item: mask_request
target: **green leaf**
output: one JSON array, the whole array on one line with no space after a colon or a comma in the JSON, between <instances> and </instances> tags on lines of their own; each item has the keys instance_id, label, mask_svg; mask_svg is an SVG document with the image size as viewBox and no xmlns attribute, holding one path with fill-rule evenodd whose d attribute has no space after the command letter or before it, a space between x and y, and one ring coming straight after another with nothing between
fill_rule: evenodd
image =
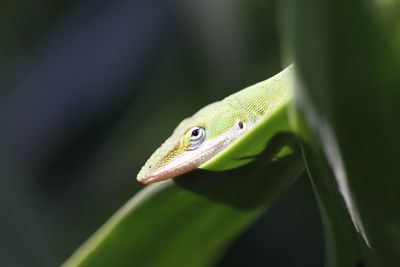
<instances>
[{"instance_id":1,"label":"green leaf","mask_svg":"<svg viewBox=\"0 0 400 267\"><path fill-rule=\"evenodd\" d=\"M334 176L326 160L321 153L316 153L308 146L304 144L303 149L304 157L309 175L318 201L324 226L324 230L326 243L326 261L329 266L347 267L362 266L367 261L361 251L368 249L364 243L359 240L360 238L353 224L341 195L337 188Z\"/></svg>"},{"instance_id":2,"label":"green leaf","mask_svg":"<svg viewBox=\"0 0 400 267\"><path fill-rule=\"evenodd\" d=\"M230 241L247 227L283 191L287 188L304 169L304 165L299 151L295 149L293 137L287 134L278 134L271 140L264 153L253 162L243 167L223 172L212 172L200 170L187 174L173 181L169 181L149 186L134 197L123 207L68 260L63 266L67 267L76 266L144 266L208 266L215 261ZM289 144L293 146L295 152L275 160L270 160L275 151Z\"/></svg>"},{"instance_id":3,"label":"green leaf","mask_svg":"<svg viewBox=\"0 0 400 267\"><path fill-rule=\"evenodd\" d=\"M337 261L333 261L332 266L353 266L357 264L363 266L398 266L400 262L400 170L398 161L400 128L400 62L398 42L399 22L399 5L396 12L392 11L395 16L382 18L382 11L377 1L308 0L295 2L295 54L300 80L296 89L296 101L300 117L297 124L299 132L306 142L304 150L310 172L323 213L327 215L326 227L332 235L330 247L340 248L333 252ZM348 227L349 223L355 224L352 229ZM348 216L342 216L343 211L347 212Z\"/></svg>"}]
</instances>

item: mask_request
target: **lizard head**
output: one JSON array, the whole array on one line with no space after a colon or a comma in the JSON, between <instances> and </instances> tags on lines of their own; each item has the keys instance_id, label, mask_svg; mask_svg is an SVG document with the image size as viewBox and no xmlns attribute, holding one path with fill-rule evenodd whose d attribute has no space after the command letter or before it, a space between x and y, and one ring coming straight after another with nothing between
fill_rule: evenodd
<instances>
[{"instance_id":1,"label":"lizard head","mask_svg":"<svg viewBox=\"0 0 400 267\"><path fill-rule=\"evenodd\" d=\"M154 153L148 160L142 168L137 177L138 181L144 184L147 184L163 180L170 179L195 169L210 159L236 139L244 129L243 121L239 121L237 111L227 108L221 108L222 102L217 102L203 108L191 117L182 121L174 131L172 135Z\"/></svg>"}]
</instances>

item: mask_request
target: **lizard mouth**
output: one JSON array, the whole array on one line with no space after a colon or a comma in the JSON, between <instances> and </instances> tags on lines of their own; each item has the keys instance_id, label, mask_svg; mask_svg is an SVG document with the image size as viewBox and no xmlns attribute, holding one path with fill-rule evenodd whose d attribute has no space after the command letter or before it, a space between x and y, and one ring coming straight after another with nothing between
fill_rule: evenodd
<instances>
[{"instance_id":1,"label":"lizard mouth","mask_svg":"<svg viewBox=\"0 0 400 267\"><path fill-rule=\"evenodd\" d=\"M145 185L169 179L186 173L198 167L199 165L192 163L194 162L189 162L187 163L182 165L178 167L166 169L161 169L145 176L139 176L138 174L137 180L141 183Z\"/></svg>"}]
</instances>

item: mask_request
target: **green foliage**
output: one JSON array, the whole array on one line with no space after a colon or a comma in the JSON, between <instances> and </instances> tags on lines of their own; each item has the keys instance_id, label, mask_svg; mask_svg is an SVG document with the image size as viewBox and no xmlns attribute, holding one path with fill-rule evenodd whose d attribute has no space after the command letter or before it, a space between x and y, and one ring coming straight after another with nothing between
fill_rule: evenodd
<instances>
[{"instance_id":1,"label":"green foliage","mask_svg":"<svg viewBox=\"0 0 400 267\"><path fill-rule=\"evenodd\" d=\"M173 181L169 181L149 186L132 199L123 207L63 265L67 266L169 266L208 266L213 263L224 249L230 240L241 232L283 191L287 188L304 169L304 164L298 150L291 154L274 161L270 160L271 153L288 144L294 145L292 136L285 134L275 137L263 155L251 163L240 168L220 173L201 170L185 175Z\"/></svg>"},{"instance_id":2,"label":"green foliage","mask_svg":"<svg viewBox=\"0 0 400 267\"><path fill-rule=\"evenodd\" d=\"M324 1L306 0L295 6L295 51L300 80L296 89L299 119L299 131L306 141L304 151L307 163L325 219L325 223L331 248L330 261L333 266L355 266L356 263L362 266L397 266L400 262L400 229L399 196L400 189L398 159L400 128L397 122L400 114L400 74L400 61L397 35L399 22L399 6L391 5L397 12L392 11L395 16L382 16L390 14L378 2L364 1ZM347 226L353 222L356 228Z\"/></svg>"},{"instance_id":3,"label":"green foliage","mask_svg":"<svg viewBox=\"0 0 400 267\"><path fill-rule=\"evenodd\" d=\"M228 243L260 214L284 190L288 187L303 169L303 155L320 207L325 227L328 266L397 266L400 262L400 218L399 207L400 189L398 160L400 128L398 121L400 113L400 71L398 14L374 2L334 0L319 1L315 0L297 1L287 1L295 16L287 16L293 30L293 49L298 71L298 79L295 84L295 111L291 117L293 129L302 140L302 157L293 142L293 135L275 133L287 129L286 108L275 112L272 121L266 121L247 135L226 152L215 158L206 168L217 169L233 159L265 146L265 141L273 137L257 160L239 168L223 172L210 172L202 170L180 177L174 182L161 183L147 188L129 202L66 262L65 266L186 266L210 266ZM290 144L292 153L274 160L274 156Z\"/></svg>"}]
</instances>

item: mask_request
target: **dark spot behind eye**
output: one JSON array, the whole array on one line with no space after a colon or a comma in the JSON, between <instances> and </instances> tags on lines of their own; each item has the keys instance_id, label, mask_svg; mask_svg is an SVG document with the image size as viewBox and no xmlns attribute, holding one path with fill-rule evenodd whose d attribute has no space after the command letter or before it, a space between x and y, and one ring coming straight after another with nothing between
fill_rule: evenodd
<instances>
[{"instance_id":1,"label":"dark spot behind eye","mask_svg":"<svg viewBox=\"0 0 400 267\"><path fill-rule=\"evenodd\" d=\"M238 123L240 129L243 129L243 123L241 122Z\"/></svg>"},{"instance_id":2,"label":"dark spot behind eye","mask_svg":"<svg viewBox=\"0 0 400 267\"><path fill-rule=\"evenodd\" d=\"M196 137L199 135L199 129L196 129L192 131L191 136Z\"/></svg>"}]
</instances>

